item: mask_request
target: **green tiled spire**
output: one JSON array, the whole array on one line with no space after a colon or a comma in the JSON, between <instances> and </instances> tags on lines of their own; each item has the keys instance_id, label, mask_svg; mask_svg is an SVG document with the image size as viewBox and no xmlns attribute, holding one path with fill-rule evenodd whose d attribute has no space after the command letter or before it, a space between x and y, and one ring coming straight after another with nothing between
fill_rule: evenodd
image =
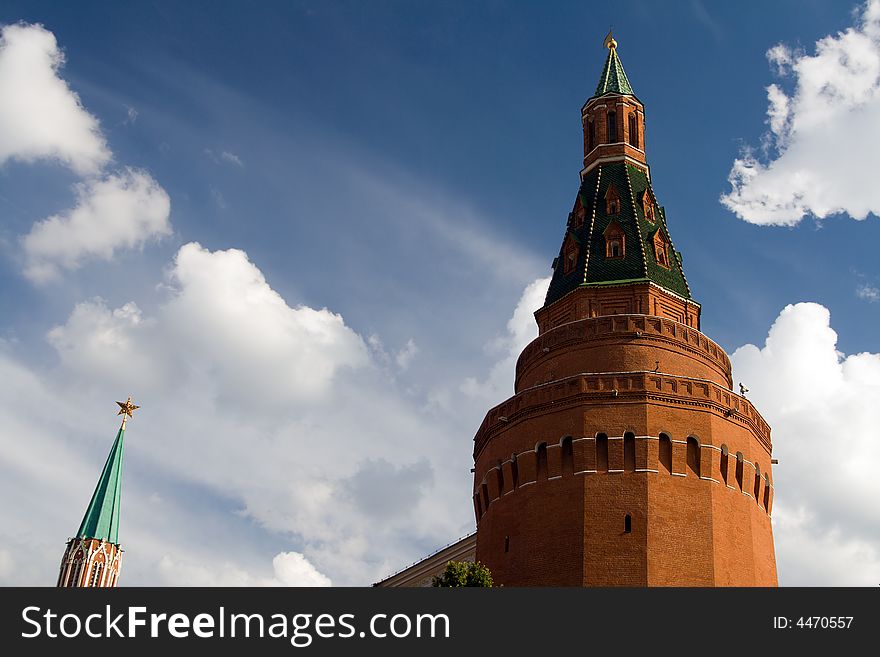
<instances>
[{"instance_id":1,"label":"green tiled spire","mask_svg":"<svg viewBox=\"0 0 880 657\"><path fill-rule=\"evenodd\" d=\"M609 93L613 93L627 95L635 95L633 90L628 80L616 51L616 43L610 35L606 38L606 47L608 47L609 51L596 91L593 97L598 97Z\"/></svg>"},{"instance_id":2,"label":"green tiled spire","mask_svg":"<svg viewBox=\"0 0 880 657\"><path fill-rule=\"evenodd\" d=\"M119 414L123 415L123 420L76 536L78 538L92 538L118 544L118 537L123 458L124 438L126 421L138 407L131 403L130 396L126 402L117 402L120 408Z\"/></svg>"},{"instance_id":3,"label":"green tiled spire","mask_svg":"<svg viewBox=\"0 0 880 657\"><path fill-rule=\"evenodd\" d=\"M571 221L563 241L563 248L570 233L580 246L577 263L566 274L562 250L554 263L554 270L545 302L545 307L577 288L584 286L598 286L645 282L652 282L685 299L692 298L682 267L680 254L675 251L666 224L665 211L656 203L647 173L639 168L621 161L603 164L592 169L584 178L579 192L581 204L585 210L585 218L580 226ZM625 245L623 258L606 258L605 232L613 221L616 229L622 231ZM653 242L656 231L662 231L668 245L669 267L661 266L656 260ZM612 184L620 200L620 211L612 216L606 213L606 195ZM654 210L654 222L646 219L643 205L646 191Z\"/></svg>"},{"instance_id":4,"label":"green tiled spire","mask_svg":"<svg viewBox=\"0 0 880 657\"><path fill-rule=\"evenodd\" d=\"M92 538L107 541L118 545L118 535L120 508L120 498L122 478L123 450L123 441L125 430L123 424L120 428L86 512L76 536L80 538Z\"/></svg>"}]
</instances>

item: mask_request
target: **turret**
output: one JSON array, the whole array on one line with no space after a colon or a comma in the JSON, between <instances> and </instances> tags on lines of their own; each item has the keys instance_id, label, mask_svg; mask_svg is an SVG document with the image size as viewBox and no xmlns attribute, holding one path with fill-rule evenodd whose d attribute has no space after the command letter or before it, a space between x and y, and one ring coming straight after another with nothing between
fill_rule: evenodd
<instances>
[{"instance_id":1,"label":"turret","mask_svg":"<svg viewBox=\"0 0 880 657\"><path fill-rule=\"evenodd\" d=\"M76 535L69 540L61 563L57 587L113 587L117 585L122 555L118 537L119 527L124 440L126 421L139 406L134 405L130 397L124 402L116 402L120 408L119 413L123 418L110 452Z\"/></svg>"}]
</instances>

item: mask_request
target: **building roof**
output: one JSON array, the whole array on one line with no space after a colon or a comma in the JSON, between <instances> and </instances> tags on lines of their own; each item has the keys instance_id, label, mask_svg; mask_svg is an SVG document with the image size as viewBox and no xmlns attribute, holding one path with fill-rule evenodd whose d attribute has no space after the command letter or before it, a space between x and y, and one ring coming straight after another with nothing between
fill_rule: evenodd
<instances>
[{"instance_id":1,"label":"building roof","mask_svg":"<svg viewBox=\"0 0 880 657\"><path fill-rule=\"evenodd\" d=\"M545 301L545 307L580 286L610 285L637 282L652 282L681 297L691 300L691 294L682 268L681 255L675 251L666 223L665 210L658 205L646 171L619 160L597 166L585 175L579 191L580 202L586 212L582 224L576 223L574 213L570 216L560 255L554 262L554 271ZM606 231L612 223L624 234L623 258L606 258ZM563 250L570 234L580 246L575 266L566 274ZM654 246L654 235L660 230L668 245L668 268L657 262ZM606 213L606 195L612 184L620 200L620 211L616 214ZM647 201L654 209L654 222L646 219L643 204L647 192Z\"/></svg>"},{"instance_id":2,"label":"building roof","mask_svg":"<svg viewBox=\"0 0 880 657\"><path fill-rule=\"evenodd\" d=\"M470 562L476 561L476 530L419 561L373 584L374 587L422 587L431 586L433 577L441 574L445 569L448 562L452 560Z\"/></svg>"},{"instance_id":3,"label":"building roof","mask_svg":"<svg viewBox=\"0 0 880 657\"><path fill-rule=\"evenodd\" d=\"M609 47L609 52L593 98L605 95L610 93L628 95L635 95L622 66L620 59L617 54L616 41L614 47Z\"/></svg>"},{"instance_id":4,"label":"building roof","mask_svg":"<svg viewBox=\"0 0 880 657\"><path fill-rule=\"evenodd\" d=\"M118 536L123 457L123 442L125 430L124 422L118 432L88 507L76 536L78 538L92 538L118 544Z\"/></svg>"}]
</instances>

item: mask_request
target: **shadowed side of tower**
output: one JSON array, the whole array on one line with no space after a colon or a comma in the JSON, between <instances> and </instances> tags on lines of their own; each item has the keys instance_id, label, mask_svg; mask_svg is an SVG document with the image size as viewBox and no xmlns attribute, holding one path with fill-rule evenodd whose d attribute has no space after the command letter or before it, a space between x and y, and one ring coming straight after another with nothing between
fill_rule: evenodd
<instances>
[{"instance_id":1,"label":"shadowed side of tower","mask_svg":"<svg viewBox=\"0 0 880 657\"><path fill-rule=\"evenodd\" d=\"M644 586L667 585L730 586L777 585L770 515L773 497L770 428L750 402L732 391L731 365L723 349L699 331L701 306L694 300L667 225L666 212L656 199L645 154L644 106L635 95L609 35L607 57L595 95L583 106L584 158L580 187L568 220L544 306L535 313L540 336L524 349L517 364L514 396L489 411L475 437L474 509L477 520L477 559L489 566L497 583L507 585Z\"/></svg>"}]
</instances>

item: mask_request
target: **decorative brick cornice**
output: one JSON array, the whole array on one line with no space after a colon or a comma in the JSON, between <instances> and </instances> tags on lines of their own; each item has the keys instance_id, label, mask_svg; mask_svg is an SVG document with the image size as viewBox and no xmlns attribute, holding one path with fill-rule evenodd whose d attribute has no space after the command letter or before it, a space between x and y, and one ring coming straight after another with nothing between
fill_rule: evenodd
<instances>
[{"instance_id":1,"label":"decorative brick cornice","mask_svg":"<svg viewBox=\"0 0 880 657\"><path fill-rule=\"evenodd\" d=\"M579 406L642 403L649 402L701 410L748 427L769 454L772 450L769 425L748 400L711 381L669 374L644 372L629 372L583 373L532 387L520 392L501 404L489 410L474 438L474 460L478 458L481 451L496 434L526 419L538 416L548 411Z\"/></svg>"},{"instance_id":2,"label":"decorative brick cornice","mask_svg":"<svg viewBox=\"0 0 880 657\"><path fill-rule=\"evenodd\" d=\"M700 359L718 370L730 380L732 369L728 356L722 348L698 330L670 319L647 315L628 314L595 317L577 320L548 329L525 347L519 356L516 366L516 379L517 383L547 353L588 342L612 339L627 339L632 342L662 343Z\"/></svg>"}]
</instances>

